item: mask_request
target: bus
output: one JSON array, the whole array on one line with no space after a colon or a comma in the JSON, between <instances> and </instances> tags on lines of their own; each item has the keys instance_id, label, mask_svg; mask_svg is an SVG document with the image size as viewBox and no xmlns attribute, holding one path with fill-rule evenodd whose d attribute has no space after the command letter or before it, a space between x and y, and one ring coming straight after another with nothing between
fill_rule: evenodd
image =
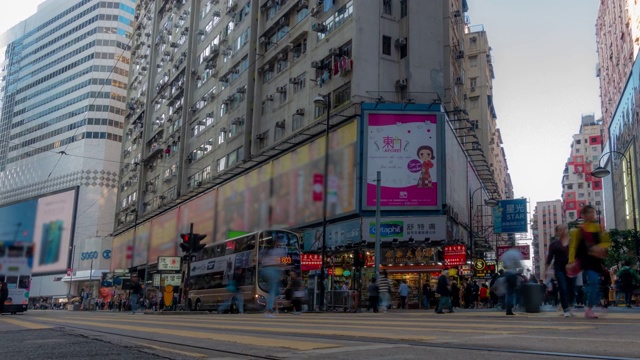
<instances>
[{"instance_id":1,"label":"bus","mask_svg":"<svg viewBox=\"0 0 640 360\"><path fill-rule=\"evenodd\" d=\"M286 248L287 255L282 257L279 261L290 271L300 272L300 237L294 232L283 230L266 230L251 233L232 238L220 243L207 246L198 254L195 261L191 263L189 278L186 282L187 286L187 308L193 310L217 310L220 305L230 299L234 295L227 287L233 279L237 288L243 295L245 309L236 310L261 310L265 308L268 291L266 282L262 281L260 275L260 253L273 238L279 246ZM284 292L286 285L286 270L282 280L281 292L276 301L279 308L287 308L291 306L290 302L285 299Z\"/></svg>"},{"instance_id":2,"label":"bus","mask_svg":"<svg viewBox=\"0 0 640 360\"><path fill-rule=\"evenodd\" d=\"M8 287L8 297L4 305L4 312L14 314L27 311L33 261L33 243L9 242L0 242L0 280Z\"/></svg>"}]
</instances>

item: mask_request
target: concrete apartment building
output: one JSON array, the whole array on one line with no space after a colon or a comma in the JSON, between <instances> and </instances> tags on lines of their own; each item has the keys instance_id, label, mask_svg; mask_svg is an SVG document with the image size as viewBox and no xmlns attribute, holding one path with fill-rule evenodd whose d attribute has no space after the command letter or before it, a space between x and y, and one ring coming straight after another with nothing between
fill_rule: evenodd
<instances>
[{"instance_id":1,"label":"concrete apartment building","mask_svg":"<svg viewBox=\"0 0 640 360\"><path fill-rule=\"evenodd\" d=\"M591 176L591 171L597 167L602 153L602 121L596 121L594 115L582 115L579 132L573 136L570 155L564 169L562 181L563 190L562 197L566 220L570 222L580 217L580 211L584 206L589 204L595 207L600 217L604 209L602 179Z\"/></svg>"},{"instance_id":2,"label":"concrete apartment building","mask_svg":"<svg viewBox=\"0 0 640 360\"><path fill-rule=\"evenodd\" d=\"M555 234L555 226L559 224L565 223L563 207L563 201L559 199L558 200L537 202L533 213L532 224L532 231L533 239L532 243L533 251L533 270L536 275L542 276L544 272L546 259L548 254L548 248L552 238Z\"/></svg>"},{"instance_id":3,"label":"concrete apartment building","mask_svg":"<svg viewBox=\"0 0 640 360\"><path fill-rule=\"evenodd\" d=\"M120 2L80 0L49 0L39 5L37 13L8 30L0 37L2 82L0 89L1 104L0 137L0 205L16 203L65 189L78 187L77 208L74 227L64 227L73 230L77 253L73 266L74 270L88 275L90 264L79 260L79 254L83 251L95 250L83 247L86 239L106 236L112 232L117 188L123 123L124 119L129 67L129 36L131 32L135 2L127 0ZM31 288L31 297L48 297L66 295L69 284L61 281L69 265L65 262L58 270L46 276L34 276ZM72 251L60 248L60 262L68 258ZM96 274L109 270L96 262L94 269ZM83 275L77 272L74 282L83 281ZM102 250L102 242L98 241L96 252ZM34 239L37 248L39 239Z\"/></svg>"},{"instance_id":4,"label":"concrete apartment building","mask_svg":"<svg viewBox=\"0 0 640 360\"><path fill-rule=\"evenodd\" d=\"M600 78L601 106L603 121L603 144L607 143L609 136L608 129L618 105L640 48L640 5L635 0L601 0L596 21L596 30L598 61L596 68L596 76Z\"/></svg>"}]
</instances>

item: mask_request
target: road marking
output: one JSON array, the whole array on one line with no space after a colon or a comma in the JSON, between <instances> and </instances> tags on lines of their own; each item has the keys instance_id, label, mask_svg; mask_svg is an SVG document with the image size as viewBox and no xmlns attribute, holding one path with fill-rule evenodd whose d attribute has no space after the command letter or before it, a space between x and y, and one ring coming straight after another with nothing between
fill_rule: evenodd
<instances>
[{"instance_id":1,"label":"road marking","mask_svg":"<svg viewBox=\"0 0 640 360\"><path fill-rule=\"evenodd\" d=\"M287 348L305 351L314 349L335 347L340 345L317 342L312 342L285 340L252 336L230 334L210 333L199 331L193 331L172 329L152 328L140 326L123 325L106 323L102 321L94 322L84 321L47 318L38 318L39 320L82 325L97 326L101 328L106 328L135 331L160 334L164 335L179 336L237 343L270 347ZM134 321L139 324L142 321ZM93 329L85 329L91 331Z\"/></svg>"},{"instance_id":2,"label":"road marking","mask_svg":"<svg viewBox=\"0 0 640 360\"><path fill-rule=\"evenodd\" d=\"M209 356L208 355L200 353L191 352L178 350L166 347L158 346L136 341L131 341L131 343L137 344L143 346L152 348L158 350L171 352L198 358L206 358Z\"/></svg>"},{"instance_id":3,"label":"road marking","mask_svg":"<svg viewBox=\"0 0 640 360\"><path fill-rule=\"evenodd\" d=\"M1 320L8 323L29 329L49 329L53 327L49 325L46 325L30 322L15 319L5 318L3 317Z\"/></svg>"},{"instance_id":4,"label":"road marking","mask_svg":"<svg viewBox=\"0 0 640 360\"><path fill-rule=\"evenodd\" d=\"M340 353L358 351L377 350L382 349L402 347L408 347L411 345L401 344L376 344L372 345L352 346L347 347L327 349L320 349L308 351L303 354L306 356L316 354L325 354Z\"/></svg>"}]
</instances>

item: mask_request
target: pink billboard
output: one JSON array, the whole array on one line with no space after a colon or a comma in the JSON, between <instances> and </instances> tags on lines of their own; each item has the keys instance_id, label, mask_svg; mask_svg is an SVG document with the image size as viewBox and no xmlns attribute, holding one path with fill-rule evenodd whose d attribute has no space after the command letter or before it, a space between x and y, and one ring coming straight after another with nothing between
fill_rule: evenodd
<instances>
[{"instance_id":1,"label":"pink billboard","mask_svg":"<svg viewBox=\"0 0 640 360\"><path fill-rule=\"evenodd\" d=\"M438 115L431 113L422 113L375 112L369 111L365 116L366 152L363 207L368 210L376 207L376 173L381 171L381 193L380 206L386 209L437 209L441 203L440 193L442 184L439 182L444 155L440 150Z\"/></svg>"}]
</instances>

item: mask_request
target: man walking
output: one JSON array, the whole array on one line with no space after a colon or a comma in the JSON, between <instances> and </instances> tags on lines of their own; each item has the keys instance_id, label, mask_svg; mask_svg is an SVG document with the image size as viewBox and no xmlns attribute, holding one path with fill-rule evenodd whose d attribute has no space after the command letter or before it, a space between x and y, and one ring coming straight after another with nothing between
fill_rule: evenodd
<instances>
[{"instance_id":1,"label":"man walking","mask_svg":"<svg viewBox=\"0 0 640 360\"><path fill-rule=\"evenodd\" d=\"M131 314L135 314L137 310L138 306L139 297L142 293L142 287L137 276L133 275L131 278L132 283L131 286L130 304L131 306Z\"/></svg>"},{"instance_id":2,"label":"man walking","mask_svg":"<svg viewBox=\"0 0 640 360\"><path fill-rule=\"evenodd\" d=\"M448 269L444 269L438 280L436 289L436 293L440 295L440 299L438 305L436 309L436 313L440 314L444 314L444 308L449 306L449 314L454 312L450 296L451 296L450 290L449 271Z\"/></svg>"},{"instance_id":3,"label":"man walking","mask_svg":"<svg viewBox=\"0 0 640 360\"><path fill-rule=\"evenodd\" d=\"M637 273L636 270L631 267L631 261L626 260L623 267L618 271L617 275L620 280L621 289L625 296L626 308L632 308L631 304L632 296L635 286L636 285L640 284L640 277Z\"/></svg>"},{"instance_id":4,"label":"man walking","mask_svg":"<svg viewBox=\"0 0 640 360\"><path fill-rule=\"evenodd\" d=\"M402 309L407 309L407 299L410 293L410 289L407 284L406 280L402 280L399 287L398 292L398 296L399 294L401 304L400 307Z\"/></svg>"},{"instance_id":5,"label":"man walking","mask_svg":"<svg viewBox=\"0 0 640 360\"><path fill-rule=\"evenodd\" d=\"M522 268L522 256L520 251L512 248L503 254L501 258L505 269L506 291L505 301L506 315L514 315L513 310L516 298L516 292L518 285L518 279L520 276L519 272Z\"/></svg>"}]
</instances>

